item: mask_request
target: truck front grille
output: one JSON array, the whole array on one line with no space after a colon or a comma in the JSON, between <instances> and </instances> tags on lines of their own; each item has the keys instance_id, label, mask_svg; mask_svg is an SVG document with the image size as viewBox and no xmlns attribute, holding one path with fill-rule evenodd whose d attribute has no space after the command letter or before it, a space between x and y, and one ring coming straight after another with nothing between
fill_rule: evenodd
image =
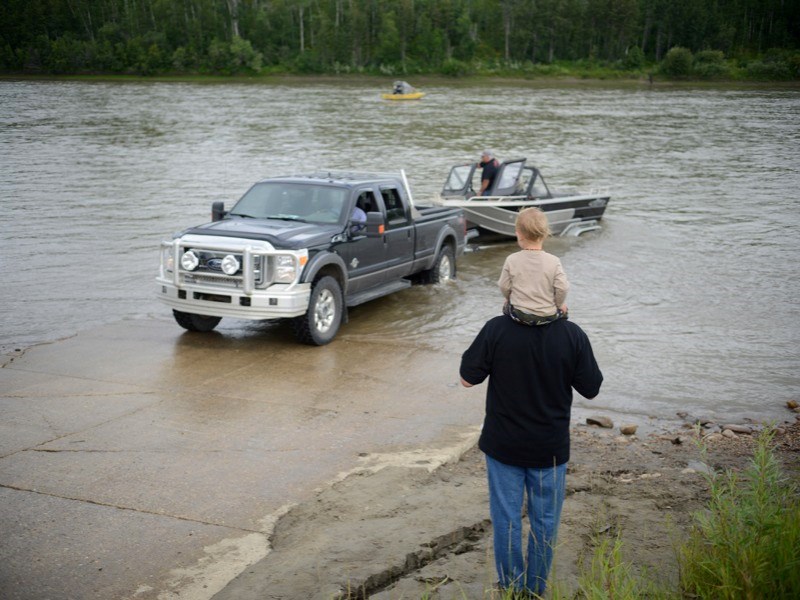
<instances>
[{"instance_id":1,"label":"truck front grille","mask_svg":"<svg viewBox=\"0 0 800 600\"><path fill-rule=\"evenodd\" d=\"M180 267L180 272L185 283L200 283L211 286L230 289L242 289L244 284L242 270L245 267L242 254L198 248L186 248L195 252L200 260L198 267L192 271L187 271ZM266 257L256 256L253 260L253 284L259 286L264 283L266 275L264 265L268 264ZM220 264L223 258L232 253L239 262L241 266L240 270L234 275L229 275L222 273Z\"/></svg>"},{"instance_id":2,"label":"truck front grille","mask_svg":"<svg viewBox=\"0 0 800 600\"><path fill-rule=\"evenodd\" d=\"M238 288L242 286L242 278L233 276L233 277L224 275L218 276L185 274L184 279L185 283L198 283L221 286L233 288Z\"/></svg>"}]
</instances>

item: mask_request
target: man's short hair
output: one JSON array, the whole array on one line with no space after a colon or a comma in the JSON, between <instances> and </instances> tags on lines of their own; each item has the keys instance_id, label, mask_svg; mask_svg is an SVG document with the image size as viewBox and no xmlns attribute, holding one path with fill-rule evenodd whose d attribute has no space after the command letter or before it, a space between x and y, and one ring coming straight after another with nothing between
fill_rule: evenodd
<instances>
[{"instance_id":1,"label":"man's short hair","mask_svg":"<svg viewBox=\"0 0 800 600\"><path fill-rule=\"evenodd\" d=\"M482 152L481 156L485 156L489 158L493 158L494 156L492 151L487 149Z\"/></svg>"},{"instance_id":2,"label":"man's short hair","mask_svg":"<svg viewBox=\"0 0 800 600\"><path fill-rule=\"evenodd\" d=\"M520 211L516 219L515 226L520 235L528 240L535 241L546 239L551 234L548 220L543 211L536 207L528 207Z\"/></svg>"}]
</instances>

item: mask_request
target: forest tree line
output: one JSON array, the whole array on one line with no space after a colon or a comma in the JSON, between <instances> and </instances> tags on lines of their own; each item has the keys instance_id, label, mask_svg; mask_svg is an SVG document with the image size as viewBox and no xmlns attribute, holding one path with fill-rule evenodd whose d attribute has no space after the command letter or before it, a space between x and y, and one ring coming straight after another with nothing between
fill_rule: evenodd
<instances>
[{"instance_id":1,"label":"forest tree line","mask_svg":"<svg viewBox=\"0 0 800 600\"><path fill-rule=\"evenodd\" d=\"M455 75L513 70L536 72L565 60L632 70L660 64L663 72L679 76L699 73L723 75L735 64L770 79L798 79L800 71L800 3L796 0L4 0L0 5L0 70L9 73L211 74L262 73L382 73L388 75L434 73Z\"/></svg>"}]
</instances>

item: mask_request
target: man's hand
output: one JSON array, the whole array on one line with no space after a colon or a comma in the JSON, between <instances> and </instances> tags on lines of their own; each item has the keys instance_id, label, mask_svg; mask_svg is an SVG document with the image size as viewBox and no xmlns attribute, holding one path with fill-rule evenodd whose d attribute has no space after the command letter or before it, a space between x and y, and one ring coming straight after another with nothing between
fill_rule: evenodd
<instances>
[{"instance_id":1,"label":"man's hand","mask_svg":"<svg viewBox=\"0 0 800 600\"><path fill-rule=\"evenodd\" d=\"M473 386L474 385L468 382L462 377L461 378L461 383L463 387L468 387L466 388L473 387Z\"/></svg>"}]
</instances>

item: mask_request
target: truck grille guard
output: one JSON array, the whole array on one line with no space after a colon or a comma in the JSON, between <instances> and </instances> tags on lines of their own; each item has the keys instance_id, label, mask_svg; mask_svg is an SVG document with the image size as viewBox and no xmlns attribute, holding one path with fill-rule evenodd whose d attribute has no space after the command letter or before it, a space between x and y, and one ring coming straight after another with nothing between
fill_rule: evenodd
<instances>
[{"instance_id":1,"label":"truck grille guard","mask_svg":"<svg viewBox=\"0 0 800 600\"><path fill-rule=\"evenodd\" d=\"M273 280L273 266L270 257L278 255L293 255L286 252L246 246L243 250L233 250L228 246L204 242L200 244L194 242L178 239L171 241L162 241L161 249L170 248L173 264L171 274L162 261L162 277L166 278L171 277L176 287L181 287L185 284L203 284L218 287L222 289L241 289L246 295L250 295L259 287L267 287ZM227 255L233 255L240 263L240 270L235 275L227 275L208 266L208 260L219 259ZM181 257L187 250L193 250L201 256L201 264L194 270L185 270L181 264ZM287 291L296 287L299 277L288 286ZM297 265L298 274L301 266Z\"/></svg>"}]
</instances>

